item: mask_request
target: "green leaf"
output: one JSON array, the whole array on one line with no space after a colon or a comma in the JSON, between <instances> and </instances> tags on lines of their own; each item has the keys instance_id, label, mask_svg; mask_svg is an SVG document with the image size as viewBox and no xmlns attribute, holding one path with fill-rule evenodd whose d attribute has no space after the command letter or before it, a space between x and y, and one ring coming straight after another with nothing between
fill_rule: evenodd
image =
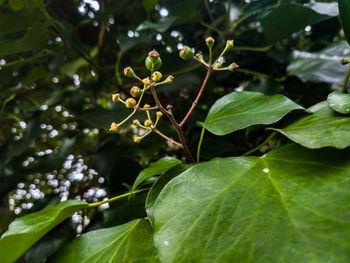
<instances>
[{"instance_id":1,"label":"green leaf","mask_svg":"<svg viewBox=\"0 0 350 263\"><path fill-rule=\"evenodd\" d=\"M301 118L285 128L281 129L270 128L281 133L293 141L309 148L320 148L329 146L334 147L339 149L343 149L350 146L350 117L346 117L338 114L330 108L326 100L313 106L309 109L313 114Z\"/></svg>"},{"instance_id":2,"label":"green leaf","mask_svg":"<svg viewBox=\"0 0 350 263\"><path fill-rule=\"evenodd\" d=\"M18 11L24 7L25 6L25 2L27 1L23 0L8 0L9 5L12 10L14 11Z\"/></svg>"},{"instance_id":3,"label":"green leaf","mask_svg":"<svg viewBox=\"0 0 350 263\"><path fill-rule=\"evenodd\" d=\"M164 17L160 18L158 22L155 23L150 21L146 21L141 24L137 27L136 31L141 31L145 30L150 29L154 30L158 32L163 32L167 30L177 19L177 17L171 16L167 16L169 17Z\"/></svg>"},{"instance_id":4,"label":"green leaf","mask_svg":"<svg viewBox=\"0 0 350 263\"><path fill-rule=\"evenodd\" d=\"M344 41L340 41L340 42L332 44L326 48L317 52L309 52L301 51L297 50L292 53L291 61L287 68L288 75L295 75L299 77L302 81L309 81L318 83L323 82L331 84L335 84L342 85L347 71L347 67L342 66L340 63L341 59L345 57L350 56L350 49L348 44Z\"/></svg>"},{"instance_id":5,"label":"green leaf","mask_svg":"<svg viewBox=\"0 0 350 263\"><path fill-rule=\"evenodd\" d=\"M260 124L271 124L278 121L290 111L303 108L282 95L267 96L256 92L233 92L216 101L209 111L206 121L198 123L203 127L216 135L225 135L250 126Z\"/></svg>"},{"instance_id":6,"label":"green leaf","mask_svg":"<svg viewBox=\"0 0 350 263\"><path fill-rule=\"evenodd\" d=\"M81 201L70 200L54 205L49 205L39 212L32 213L17 219L11 223L8 230L2 236L0 240L0 262L13 262L18 258L36 242L54 227L69 217L75 212L88 206L87 203Z\"/></svg>"},{"instance_id":7,"label":"green leaf","mask_svg":"<svg viewBox=\"0 0 350 263\"><path fill-rule=\"evenodd\" d=\"M148 193L146 201L146 206L145 204L147 214L151 221L152 223L153 221L153 211L154 205L160 192L164 188L167 183L180 174L190 168L194 164L182 164L174 167L169 170L160 176L150 189Z\"/></svg>"},{"instance_id":8,"label":"green leaf","mask_svg":"<svg viewBox=\"0 0 350 263\"><path fill-rule=\"evenodd\" d=\"M334 110L338 112L343 114L347 114L350 113L350 94L346 94L339 92L332 92L332 93L328 95L327 101L330 107Z\"/></svg>"},{"instance_id":9,"label":"green leaf","mask_svg":"<svg viewBox=\"0 0 350 263\"><path fill-rule=\"evenodd\" d=\"M43 23L35 22L28 30L22 39L16 40L6 41L0 42L0 56L4 56L27 51L33 50L37 50L45 47L47 43L47 36L46 27Z\"/></svg>"},{"instance_id":10,"label":"green leaf","mask_svg":"<svg viewBox=\"0 0 350 263\"><path fill-rule=\"evenodd\" d=\"M154 8L158 2L158 0L143 0L142 3L143 1L143 5L147 13L151 12Z\"/></svg>"},{"instance_id":11,"label":"green leaf","mask_svg":"<svg viewBox=\"0 0 350 263\"><path fill-rule=\"evenodd\" d=\"M272 151L263 157L248 157L226 158L196 165L170 181L160 193L154 207L154 240L159 252L160 262L208 262L212 263L221 262L269 263L273 262L294 263L314 262L348 263L350 255L350 190L350 159L346 158L350 153L333 149L311 150L292 144Z\"/></svg>"},{"instance_id":12,"label":"green leaf","mask_svg":"<svg viewBox=\"0 0 350 263\"><path fill-rule=\"evenodd\" d=\"M339 0L338 2L339 8L340 20L342 24L345 35L348 42L350 45L350 4L349 0Z\"/></svg>"},{"instance_id":13,"label":"green leaf","mask_svg":"<svg viewBox=\"0 0 350 263\"><path fill-rule=\"evenodd\" d=\"M162 174L170 169L175 166L181 163L181 161L175 158L171 157L164 157L153 163L148 167L143 170L142 170L136 179L132 187L132 191L133 191L143 182L147 179L153 176L157 175Z\"/></svg>"},{"instance_id":14,"label":"green leaf","mask_svg":"<svg viewBox=\"0 0 350 263\"><path fill-rule=\"evenodd\" d=\"M92 231L82 235L59 251L53 262L57 263L60 262L64 263L71 262L116 262L120 263L147 262L158 262L157 257L157 253L152 240L152 228L147 220L138 219L119 226Z\"/></svg>"},{"instance_id":15,"label":"green leaf","mask_svg":"<svg viewBox=\"0 0 350 263\"><path fill-rule=\"evenodd\" d=\"M300 4L292 3L287 3L279 6L260 19L266 41L271 44L272 44L289 36L293 33L302 29L309 25L313 25L314 24L328 19L332 17L332 16L317 13L312 9L307 7Z\"/></svg>"}]
</instances>

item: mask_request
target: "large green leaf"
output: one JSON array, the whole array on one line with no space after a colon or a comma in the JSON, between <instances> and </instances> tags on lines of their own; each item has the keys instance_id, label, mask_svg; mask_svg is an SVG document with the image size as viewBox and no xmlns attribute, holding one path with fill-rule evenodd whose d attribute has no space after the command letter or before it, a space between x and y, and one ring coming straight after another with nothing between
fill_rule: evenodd
<instances>
[{"instance_id":1,"label":"large green leaf","mask_svg":"<svg viewBox=\"0 0 350 263\"><path fill-rule=\"evenodd\" d=\"M177 19L177 17L171 16L167 17L165 17L160 19L160 20L155 23L150 21L146 21L139 25L136 30L139 31L148 30L146 29L151 29L159 32L163 32L167 30Z\"/></svg>"},{"instance_id":2,"label":"large green leaf","mask_svg":"<svg viewBox=\"0 0 350 263\"><path fill-rule=\"evenodd\" d=\"M278 121L290 111L303 108L282 95L267 96L256 92L233 92L219 99L211 108L205 121L206 122L200 122L200 125L211 132L217 135L225 135L238 130L243 129L252 125L263 124L271 124Z\"/></svg>"},{"instance_id":3,"label":"large green leaf","mask_svg":"<svg viewBox=\"0 0 350 263\"><path fill-rule=\"evenodd\" d=\"M275 262L292 263L348 263L350 256L350 174L350 158L344 158L350 153L333 149L311 150L292 144L273 151L262 157L244 157L220 159L196 165L170 181L160 193L154 207L154 238L161 262L206 262L210 263L223 262L267 263Z\"/></svg>"},{"instance_id":4,"label":"large green leaf","mask_svg":"<svg viewBox=\"0 0 350 263\"><path fill-rule=\"evenodd\" d=\"M330 108L326 100L315 105L309 109L313 114L303 117L285 128L281 129L274 129L295 142L309 148L320 148L329 146L341 149L343 149L350 146L350 117L338 114Z\"/></svg>"},{"instance_id":5,"label":"large green leaf","mask_svg":"<svg viewBox=\"0 0 350 263\"><path fill-rule=\"evenodd\" d=\"M338 92L332 92L332 93L328 95L327 100L330 107L334 110L338 112L344 114L346 114L350 113L350 94L346 94Z\"/></svg>"},{"instance_id":6,"label":"large green leaf","mask_svg":"<svg viewBox=\"0 0 350 263\"><path fill-rule=\"evenodd\" d=\"M332 17L333 13L330 13L330 15L326 15L318 13L314 10L308 7L304 6L300 4L292 3L287 3L281 5L273 10L263 17L260 20L266 40L270 43L273 43L289 36L293 33L300 30L305 28L306 26L314 24L328 19Z\"/></svg>"},{"instance_id":7,"label":"large green leaf","mask_svg":"<svg viewBox=\"0 0 350 263\"><path fill-rule=\"evenodd\" d=\"M181 163L181 161L175 158L171 157L164 157L153 163L148 167L141 171L137 178L136 179L132 187L132 191L133 191L143 182L147 179L153 176L157 175L162 174L173 167Z\"/></svg>"},{"instance_id":8,"label":"large green leaf","mask_svg":"<svg viewBox=\"0 0 350 263\"><path fill-rule=\"evenodd\" d=\"M295 75L299 77L302 81L321 82L325 82L325 83L342 85L347 72L347 67L342 66L340 63L341 59L345 57L350 56L350 50L349 46L346 41L342 41L337 43L332 44L326 48L317 52L307 52L295 50L292 54L290 63L287 69L289 75Z\"/></svg>"},{"instance_id":9,"label":"large green leaf","mask_svg":"<svg viewBox=\"0 0 350 263\"><path fill-rule=\"evenodd\" d=\"M148 262L153 263L158 262L157 257L157 253L152 240L152 228L147 220L138 219L119 226L92 231L82 235L59 251L53 262L60 262L64 263L71 262L87 262L91 263L104 262L128 263L139 262Z\"/></svg>"},{"instance_id":10,"label":"large green leaf","mask_svg":"<svg viewBox=\"0 0 350 263\"><path fill-rule=\"evenodd\" d=\"M81 201L70 200L54 205L49 205L39 212L32 213L17 219L10 224L8 231L3 234L0 240L0 262L7 263L13 262L18 258L37 241L49 231L64 220L69 217L75 212L88 206L87 203Z\"/></svg>"},{"instance_id":11,"label":"large green leaf","mask_svg":"<svg viewBox=\"0 0 350 263\"><path fill-rule=\"evenodd\" d=\"M340 19L342 24L345 35L348 42L350 45L350 1L348 0L338 0Z\"/></svg>"}]
</instances>

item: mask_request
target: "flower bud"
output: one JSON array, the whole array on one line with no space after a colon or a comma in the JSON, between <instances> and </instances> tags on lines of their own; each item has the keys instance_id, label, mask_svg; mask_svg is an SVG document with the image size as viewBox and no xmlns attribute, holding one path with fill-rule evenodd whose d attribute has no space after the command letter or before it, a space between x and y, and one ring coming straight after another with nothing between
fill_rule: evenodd
<instances>
[{"instance_id":1,"label":"flower bud","mask_svg":"<svg viewBox=\"0 0 350 263\"><path fill-rule=\"evenodd\" d=\"M346 65L346 64L350 63L350 60L346 58L342 58L344 59L341 59L341 63L342 65Z\"/></svg>"},{"instance_id":2,"label":"flower bud","mask_svg":"<svg viewBox=\"0 0 350 263\"><path fill-rule=\"evenodd\" d=\"M135 119L134 121L133 119L133 124L137 126L141 125L140 124L139 120Z\"/></svg>"},{"instance_id":3,"label":"flower bud","mask_svg":"<svg viewBox=\"0 0 350 263\"><path fill-rule=\"evenodd\" d=\"M203 61L204 61L202 52L200 50L195 56L198 60Z\"/></svg>"},{"instance_id":4,"label":"flower bud","mask_svg":"<svg viewBox=\"0 0 350 263\"><path fill-rule=\"evenodd\" d=\"M137 77L134 72L132 68L130 67L126 67L124 70L124 75L128 77L130 77L137 78Z\"/></svg>"},{"instance_id":5,"label":"flower bud","mask_svg":"<svg viewBox=\"0 0 350 263\"><path fill-rule=\"evenodd\" d=\"M228 66L228 70L233 71L235 71L239 66L235 63L233 63Z\"/></svg>"},{"instance_id":6,"label":"flower bud","mask_svg":"<svg viewBox=\"0 0 350 263\"><path fill-rule=\"evenodd\" d=\"M135 99L131 98L128 98L125 102L126 107L131 108L133 108L136 104L136 103Z\"/></svg>"},{"instance_id":7,"label":"flower bud","mask_svg":"<svg viewBox=\"0 0 350 263\"><path fill-rule=\"evenodd\" d=\"M156 114L158 118L161 118L163 115L164 114L160 111L157 111Z\"/></svg>"},{"instance_id":8,"label":"flower bud","mask_svg":"<svg viewBox=\"0 0 350 263\"><path fill-rule=\"evenodd\" d=\"M172 83L174 79L174 76L170 75L165 79L164 83Z\"/></svg>"},{"instance_id":9,"label":"flower bud","mask_svg":"<svg viewBox=\"0 0 350 263\"><path fill-rule=\"evenodd\" d=\"M141 141L142 140L138 137L134 137L134 142L136 143L140 143Z\"/></svg>"},{"instance_id":10,"label":"flower bud","mask_svg":"<svg viewBox=\"0 0 350 263\"><path fill-rule=\"evenodd\" d=\"M162 77L162 76L161 72L157 71L156 71L151 75L153 76L151 76L153 81L156 82L160 81Z\"/></svg>"},{"instance_id":11,"label":"flower bud","mask_svg":"<svg viewBox=\"0 0 350 263\"><path fill-rule=\"evenodd\" d=\"M234 45L234 41L232 40L227 40L225 49L229 50L232 49L233 49Z\"/></svg>"},{"instance_id":12,"label":"flower bud","mask_svg":"<svg viewBox=\"0 0 350 263\"><path fill-rule=\"evenodd\" d=\"M179 56L184 60L188 60L192 59L194 55L192 49L187 46L184 46L182 50L180 51Z\"/></svg>"},{"instance_id":13,"label":"flower bud","mask_svg":"<svg viewBox=\"0 0 350 263\"><path fill-rule=\"evenodd\" d=\"M153 123L152 120L151 120L148 119L144 121L144 126L149 127L151 127Z\"/></svg>"},{"instance_id":14,"label":"flower bud","mask_svg":"<svg viewBox=\"0 0 350 263\"><path fill-rule=\"evenodd\" d=\"M120 94L118 93L114 94L112 94L112 101L115 102L119 101L120 97Z\"/></svg>"},{"instance_id":15,"label":"flower bud","mask_svg":"<svg viewBox=\"0 0 350 263\"><path fill-rule=\"evenodd\" d=\"M144 104L143 108L150 108L150 105L148 104Z\"/></svg>"},{"instance_id":16,"label":"flower bud","mask_svg":"<svg viewBox=\"0 0 350 263\"><path fill-rule=\"evenodd\" d=\"M141 91L139 87L135 86L133 86L130 90L130 95L131 93L132 97L138 97L140 93L140 91Z\"/></svg>"},{"instance_id":17,"label":"flower bud","mask_svg":"<svg viewBox=\"0 0 350 263\"><path fill-rule=\"evenodd\" d=\"M145 78L141 81L146 85L150 85L151 83L149 77Z\"/></svg>"},{"instance_id":18,"label":"flower bud","mask_svg":"<svg viewBox=\"0 0 350 263\"><path fill-rule=\"evenodd\" d=\"M206 44L208 47L209 48L211 49L213 47L215 40L211 37L207 37L205 40Z\"/></svg>"},{"instance_id":19,"label":"flower bud","mask_svg":"<svg viewBox=\"0 0 350 263\"><path fill-rule=\"evenodd\" d=\"M112 123L109 130L115 132L117 132L119 127L118 126L115 122L112 122Z\"/></svg>"},{"instance_id":20,"label":"flower bud","mask_svg":"<svg viewBox=\"0 0 350 263\"><path fill-rule=\"evenodd\" d=\"M162 63L161 59L160 58L159 53L155 50L149 52L147 58L146 56L145 64L146 68L151 71L152 69L155 70L159 69L161 67Z\"/></svg>"}]
</instances>

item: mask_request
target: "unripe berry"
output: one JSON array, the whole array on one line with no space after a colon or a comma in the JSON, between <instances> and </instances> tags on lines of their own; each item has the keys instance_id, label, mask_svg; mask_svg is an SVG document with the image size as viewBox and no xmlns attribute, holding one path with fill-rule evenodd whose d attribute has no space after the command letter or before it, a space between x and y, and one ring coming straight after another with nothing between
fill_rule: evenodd
<instances>
[{"instance_id":1,"label":"unripe berry","mask_svg":"<svg viewBox=\"0 0 350 263\"><path fill-rule=\"evenodd\" d=\"M124 75L128 77L136 77L136 76L132 68L130 67L128 67L124 69Z\"/></svg>"},{"instance_id":2,"label":"unripe berry","mask_svg":"<svg viewBox=\"0 0 350 263\"><path fill-rule=\"evenodd\" d=\"M233 49L234 45L234 41L232 40L227 40L226 44L226 48L229 49Z\"/></svg>"},{"instance_id":3,"label":"unripe berry","mask_svg":"<svg viewBox=\"0 0 350 263\"><path fill-rule=\"evenodd\" d=\"M141 81L146 85L150 85L151 83L149 77L145 78Z\"/></svg>"},{"instance_id":4,"label":"unripe berry","mask_svg":"<svg viewBox=\"0 0 350 263\"><path fill-rule=\"evenodd\" d=\"M207 45L210 49L213 47L215 40L211 37L207 37L205 40L205 41Z\"/></svg>"},{"instance_id":5,"label":"unripe berry","mask_svg":"<svg viewBox=\"0 0 350 263\"><path fill-rule=\"evenodd\" d=\"M184 46L182 50L180 51L179 56L184 60L189 60L193 58L194 56L192 49L187 46Z\"/></svg>"},{"instance_id":6,"label":"unripe berry","mask_svg":"<svg viewBox=\"0 0 350 263\"><path fill-rule=\"evenodd\" d=\"M109 130L112 131L117 132L119 127L118 126L114 121L111 125Z\"/></svg>"},{"instance_id":7,"label":"unripe berry","mask_svg":"<svg viewBox=\"0 0 350 263\"><path fill-rule=\"evenodd\" d=\"M125 102L126 107L131 108L133 108L136 104L136 103L135 99L131 98L128 98Z\"/></svg>"},{"instance_id":8,"label":"unripe berry","mask_svg":"<svg viewBox=\"0 0 350 263\"><path fill-rule=\"evenodd\" d=\"M154 49L154 50L149 52L148 55L153 63L157 63L156 62L159 57L159 53Z\"/></svg>"},{"instance_id":9,"label":"unripe berry","mask_svg":"<svg viewBox=\"0 0 350 263\"><path fill-rule=\"evenodd\" d=\"M120 94L118 93L114 94L112 94L112 101L115 102L119 101L120 97Z\"/></svg>"},{"instance_id":10,"label":"unripe berry","mask_svg":"<svg viewBox=\"0 0 350 263\"><path fill-rule=\"evenodd\" d=\"M130 90L130 95L131 93L132 97L138 97L140 93L140 91L141 91L139 87L135 86L133 86Z\"/></svg>"},{"instance_id":11,"label":"unripe berry","mask_svg":"<svg viewBox=\"0 0 350 263\"><path fill-rule=\"evenodd\" d=\"M162 63L161 58L160 60L159 54L156 50L152 50L154 51L149 52L147 58L146 56L145 64L146 68L151 71L153 68L153 70L157 70L161 67Z\"/></svg>"},{"instance_id":12,"label":"unripe berry","mask_svg":"<svg viewBox=\"0 0 350 263\"><path fill-rule=\"evenodd\" d=\"M156 114L158 118L161 118L163 115L164 114L160 111L157 111Z\"/></svg>"},{"instance_id":13,"label":"unripe berry","mask_svg":"<svg viewBox=\"0 0 350 263\"><path fill-rule=\"evenodd\" d=\"M162 77L162 76L161 72L157 71L156 71L151 75L153 76L151 76L153 81L156 82L160 81Z\"/></svg>"},{"instance_id":14,"label":"unripe berry","mask_svg":"<svg viewBox=\"0 0 350 263\"><path fill-rule=\"evenodd\" d=\"M174 76L170 75L165 79L164 83L172 83L174 79Z\"/></svg>"},{"instance_id":15,"label":"unripe berry","mask_svg":"<svg viewBox=\"0 0 350 263\"><path fill-rule=\"evenodd\" d=\"M235 71L239 66L235 63L233 63L229 65L228 70L233 71Z\"/></svg>"},{"instance_id":16,"label":"unripe berry","mask_svg":"<svg viewBox=\"0 0 350 263\"><path fill-rule=\"evenodd\" d=\"M148 119L144 121L144 126L149 127L151 127L153 123L152 120L151 120Z\"/></svg>"},{"instance_id":17,"label":"unripe berry","mask_svg":"<svg viewBox=\"0 0 350 263\"><path fill-rule=\"evenodd\" d=\"M133 124L137 126L141 125L140 124L139 120L135 119L134 121L133 119Z\"/></svg>"},{"instance_id":18,"label":"unripe berry","mask_svg":"<svg viewBox=\"0 0 350 263\"><path fill-rule=\"evenodd\" d=\"M346 64L350 63L350 60L346 58L342 58L344 59L341 59L341 63L342 65L346 65Z\"/></svg>"},{"instance_id":19,"label":"unripe berry","mask_svg":"<svg viewBox=\"0 0 350 263\"><path fill-rule=\"evenodd\" d=\"M134 142L136 143L140 143L141 141L142 140L138 137L134 137Z\"/></svg>"}]
</instances>

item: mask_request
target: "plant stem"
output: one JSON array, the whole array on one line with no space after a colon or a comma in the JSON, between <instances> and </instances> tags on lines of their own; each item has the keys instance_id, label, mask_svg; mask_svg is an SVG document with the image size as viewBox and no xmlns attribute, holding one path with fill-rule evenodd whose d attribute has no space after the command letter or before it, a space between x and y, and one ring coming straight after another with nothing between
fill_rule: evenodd
<instances>
[{"instance_id":1,"label":"plant stem","mask_svg":"<svg viewBox=\"0 0 350 263\"><path fill-rule=\"evenodd\" d=\"M203 82L200 90L195 100L192 104L191 108L190 109L182 121L179 125L181 127L183 126L193 111L197 104L201 96L209 78L212 71L211 67L210 69L209 67L205 78Z\"/></svg>"},{"instance_id":2,"label":"plant stem","mask_svg":"<svg viewBox=\"0 0 350 263\"><path fill-rule=\"evenodd\" d=\"M117 196L114 197L107 200L93 203L89 203L88 206L89 207L94 207L99 206L103 204L115 201L131 195L147 191L151 188L146 188L144 189L136 190L132 192L127 193Z\"/></svg>"},{"instance_id":3,"label":"plant stem","mask_svg":"<svg viewBox=\"0 0 350 263\"><path fill-rule=\"evenodd\" d=\"M255 152L261 148L261 147L265 145L273 138L277 135L277 132L274 132L270 134L266 139L266 140L259 145L252 149L242 155L242 156L246 156L251 154Z\"/></svg>"},{"instance_id":4,"label":"plant stem","mask_svg":"<svg viewBox=\"0 0 350 263\"><path fill-rule=\"evenodd\" d=\"M203 127L202 129L199 142L198 144L197 153L197 163L201 162L200 161L200 155L201 147L203 140L205 132L205 130Z\"/></svg>"},{"instance_id":5,"label":"plant stem","mask_svg":"<svg viewBox=\"0 0 350 263\"><path fill-rule=\"evenodd\" d=\"M347 74L344 81L341 92L344 93L346 93L346 88L350 75L350 66L347 72Z\"/></svg>"},{"instance_id":6,"label":"plant stem","mask_svg":"<svg viewBox=\"0 0 350 263\"><path fill-rule=\"evenodd\" d=\"M177 142L171 138L160 132L158 129L154 128L151 130L157 134L162 137L166 140L180 148L183 148L182 144Z\"/></svg>"}]
</instances>

